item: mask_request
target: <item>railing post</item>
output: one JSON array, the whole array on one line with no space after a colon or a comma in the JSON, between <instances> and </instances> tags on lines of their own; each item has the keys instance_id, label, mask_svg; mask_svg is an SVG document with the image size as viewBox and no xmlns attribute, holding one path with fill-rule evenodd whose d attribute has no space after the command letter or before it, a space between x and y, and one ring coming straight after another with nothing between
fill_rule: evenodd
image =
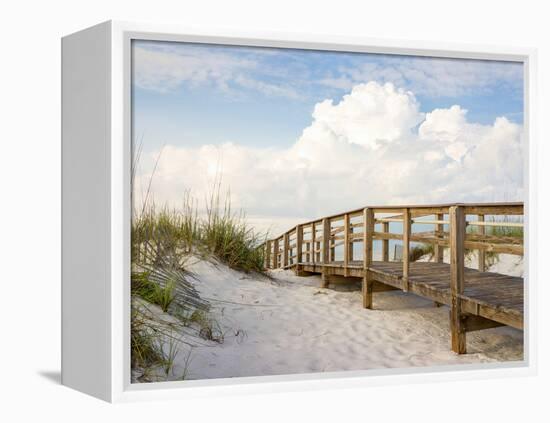
<instances>
[{"instance_id":1,"label":"railing post","mask_svg":"<svg viewBox=\"0 0 550 423\"><path fill-rule=\"evenodd\" d=\"M328 266L327 266L330 260L329 256L330 252L330 237L331 227L330 220L325 217L322 221L323 234L322 237L322 259L323 265L322 282L322 287L326 289L329 285Z\"/></svg>"},{"instance_id":2,"label":"railing post","mask_svg":"<svg viewBox=\"0 0 550 423\"><path fill-rule=\"evenodd\" d=\"M301 269L300 267L302 262L302 256L303 234L303 228L301 225L297 225L296 228L296 249L297 247L296 256L296 264L295 271L298 275L299 274Z\"/></svg>"},{"instance_id":3,"label":"railing post","mask_svg":"<svg viewBox=\"0 0 550 423\"><path fill-rule=\"evenodd\" d=\"M434 257L436 262L439 263L443 263L443 246L439 245L440 244L435 244L434 247ZM444 229L444 225L438 223L436 226L436 233L438 237L443 234ZM438 221L442 221L445 215L441 214L437 214L436 217Z\"/></svg>"},{"instance_id":4,"label":"railing post","mask_svg":"<svg viewBox=\"0 0 550 423\"><path fill-rule=\"evenodd\" d=\"M329 261L335 261L335 248L332 244L332 230L331 223L329 223L329 228L330 246L331 244L330 249Z\"/></svg>"},{"instance_id":5,"label":"railing post","mask_svg":"<svg viewBox=\"0 0 550 423\"><path fill-rule=\"evenodd\" d=\"M373 245L374 219L374 209L365 208L363 211L363 279L362 283L363 307L371 309L373 305L373 301L372 296L374 283L369 274L369 269L371 265L373 256Z\"/></svg>"},{"instance_id":6,"label":"railing post","mask_svg":"<svg viewBox=\"0 0 550 423\"><path fill-rule=\"evenodd\" d=\"M312 233L311 240L311 255L312 253L311 259L312 263L316 264L316 226L314 221L311 226Z\"/></svg>"},{"instance_id":7,"label":"railing post","mask_svg":"<svg viewBox=\"0 0 550 423\"><path fill-rule=\"evenodd\" d=\"M389 261L389 239L384 239L382 242L382 261L387 262ZM385 233L389 233L389 222L383 222L382 225L382 232Z\"/></svg>"},{"instance_id":8,"label":"railing post","mask_svg":"<svg viewBox=\"0 0 550 423\"><path fill-rule=\"evenodd\" d=\"M285 268L288 266L289 250L289 237L287 232L283 236L283 268Z\"/></svg>"},{"instance_id":9,"label":"railing post","mask_svg":"<svg viewBox=\"0 0 550 423\"><path fill-rule=\"evenodd\" d=\"M344 277L349 277L349 267L348 269L350 258L349 244L350 240L350 219L349 214L346 213L344 216Z\"/></svg>"},{"instance_id":10,"label":"railing post","mask_svg":"<svg viewBox=\"0 0 550 423\"><path fill-rule=\"evenodd\" d=\"M326 218L325 217L322 221L323 229L323 235L322 240L323 246L322 250L323 258L322 257L323 264L328 264L330 260L330 231L331 233L330 224L330 220Z\"/></svg>"},{"instance_id":11,"label":"railing post","mask_svg":"<svg viewBox=\"0 0 550 423\"><path fill-rule=\"evenodd\" d=\"M479 249L478 252L478 269L481 273L486 271L485 258L486 260L485 250L483 249ZM482 235L485 235L486 231L485 226L478 226L478 233ZM485 221L485 217L483 214L479 214L481 215L478 215L478 221L483 222Z\"/></svg>"},{"instance_id":12,"label":"railing post","mask_svg":"<svg viewBox=\"0 0 550 423\"><path fill-rule=\"evenodd\" d=\"M270 268L271 263L270 259L271 247L271 241L267 239L265 249L266 247L264 260L265 264L265 268L268 269Z\"/></svg>"},{"instance_id":13,"label":"railing post","mask_svg":"<svg viewBox=\"0 0 550 423\"><path fill-rule=\"evenodd\" d=\"M454 352L460 354L466 353L466 336L462 316L460 295L464 292L464 252L465 222L464 209L460 206L454 206L449 208L450 228L450 280L451 302L450 320L451 336L451 345Z\"/></svg>"},{"instance_id":14,"label":"railing post","mask_svg":"<svg viewBox=\"0 0 550 423\"><path fill-rule=\"evenodd\" d=\"M279 245L279 241L280 240L276 239L274 240L273 241L273 268L276 269L278 268L278 261Z\"/></svg>"},{"instance_id":15,"label":"railing post","mask_svg":"<svg viewBox=\"0 0 550 423\"><path fill-rule=\"evenodd\" d=\"M410 209L406 208L407 209L403 209L403 262L402 283L402 287L403 291L407 292L409 290L409 286L408 282L410 266L409 260L410 246L411 220Z\"/></svg>"}]
</instances>

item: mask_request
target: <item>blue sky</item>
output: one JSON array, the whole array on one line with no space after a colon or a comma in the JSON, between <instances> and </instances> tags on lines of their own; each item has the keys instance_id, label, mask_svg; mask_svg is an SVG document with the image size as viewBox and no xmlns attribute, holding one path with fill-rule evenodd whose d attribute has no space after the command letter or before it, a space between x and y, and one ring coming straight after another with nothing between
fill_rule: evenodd
<instances>
[{"instance_id":1,"label":"blue sky","mask_svg":"<svg viewBox=\"0 0 550 423\"><path fill-rule=\"evenodd\" d=\"M145 150L157 148L164 143L190 146L208 143L216 144L231 141L246 145L266 146L271 145L291 146L311 122L314 104L326 99L333 99L336 103L356 84L369 81L390 82L414 93L424 112L457 104L468 110L468 121L491 125L497 116L504 116L515 123L523 123L523 84L522 65L517 63L427 58L385 55L200 45L195 44L147 42L134 41L134 52L151 53L163 58L155 70L149 69L155 64L136 66L134 81L134 134L137 139L143 138ZM189 72L173 70L178 65L191 68Z\"/></svg>"},{"instance_id":2,"label":"blue sky","mask_svg":"<svg viewBox=\"0 0 550 423\"><path fill-rule=\"evenodd\" d=\"M148 189L148 182L154 174L151 192L157 202L178 206L185 191L201 200L221 174L225 188L230 189L234 208L244 210L254 226L260 230L283 231L301 221L371 204L423 204L466 201L521 201L523 196L523 67L519 63L381 55L134 41L133 70L134 139L142 148L134 189L135 199Z\"/></svg>"}]
</instances>

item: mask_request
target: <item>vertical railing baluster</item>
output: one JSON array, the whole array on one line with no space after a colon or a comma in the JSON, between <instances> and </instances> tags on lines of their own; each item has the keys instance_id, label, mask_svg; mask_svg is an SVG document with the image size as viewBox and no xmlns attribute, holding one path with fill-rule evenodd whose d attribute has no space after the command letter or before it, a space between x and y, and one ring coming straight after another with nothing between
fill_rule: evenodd
<instances>
[{"instance_id":1,"label":"vertical railing baluster","mask_svg":"<svg viewBox=\"0 0 550 423\"><path fill-rule=\"evenodd\" d=\"M434 258L437 263L443 263L443 253L444 249L443 246L436 243L435 245L434 243ZM436 225L436 235L438 238L443 235L444 229L444 224L439 223L437 224ZM441 222L444 218L444 215L440 213L436 215L436 219Z\"/></svg>"},{"instance_id":2,"label":"vertical railing baluster","mask_svg":"<svg viewBox=\"0 0 550 423\"><path fill-rule=\"evenodd\" d=\"M278 257L279 241L278 239L274 239L273 242L273 268L276 269L278 268Z\"/></svg>"},{"instance_id":3,"label":"vertical railing baluster","mask_svg":"<svg viewBox=\"0 0 550 423\"><path fill-rule=\"evenodd\" d=\"M373 304L372 293L373 295L373 287L374 283L369 273L369 269L371 265L373 257L373 245L374 219L374 209L365 208L363 211L363 278L362 283L363 305L364 308L372 308Z\"/></svg>"},{"instance_id":4,"label":"vertical railing baluster","mask_svg":"<svg viewBox=\"0 0 550 423\"><path fill-rule=\"evenodd\" d=\"M479 249L478 252L478 269L481 273L486 271L486 266L485 261L486 257L485 250L483 249ZM478 226L478 233L482 235L486 235L486 231L485 226ZM481 214L479 215L478 216L478 221L483 222L485 221L485 215ZM479 241L484 242L484 238Z\"/></svg>"},{"instance_id":5,"label":"vertical railing baluster","mask_svg":"<svg viewBox=\"0 0 550 423\"><path fill-rule=\"evenodd\" d=\"M289 237L287 232L283 236L283 268L287 267L289 263Z\"/></svg>"},{"instance_id":6,"label":"vertical railing baluster","mask_svg":"<svg viewBox=\"0 0 550 423\"><path fill-rule=\"evenodd\" d=\"M389 261L389 239L384 239L382 242L382 261L387 262ZM389 222L383 222L382 225L382 232L387 234L388 232L389 234Z\"/></svg>"},{"instance_id":7,"label":"vertical railing baluster","mask_svg":"<svg viewBox=\"0 0 550 423\"><path fill-rule=\"evenodd\" d=\"M409 283L408 283L410 267L410 245L411 223L411 218L410 209L407 208L403 210L403 260L402 283L402 288L406 293L409 289Z\"/></svg>"},{"instance_id":8,"label":"vertical railing baluster","mask_svg":"<svg viewBox=\"0 0 550 423\"><path fill-rule=\"evenodd\" d=\"M311 252L312 256L311 259L312 263L316 264L316 229L315 222L313 222L311 226L312 233L311 240Z\"/></svg>"},{"instance_id":9,"label":"vertical railing baluster","mask_svg":"<svg viewBox=\"0 0 550 423\"><path fill-rule=\"evenodd\" d=\"M296 265L295 270L297 274L299 274L301 270L302 257L303 235L303 229L302 225L297 225L296 230L296 249L297 247L296 256Z\"/></svg>"},{"instance_id":10,"label":"vertical railing baluster","mask_svg":"<svg viewBox=\"0 0 550 423\"><path fill-rule=\"evenodd\" d=\"M328 265L329 261L330 247L330 234L331 230L330 226L330 219L324 218L322 221L322 229L323 233L322 238L322 260L323 264L322 283L322 288L327 288L329 285Z\"/></svg>"},{"instance_id":11,"label":"vertical railing baluster","mask_svg":"<svg viewBox=\"0 0 550 423\"><path fill-rule=\"evenodd\" d=\"M266 241L265 254L264 260L265 264L265 268L268 269L270 268L271 264L270 258L271 248L271 241L269 240Z\"/></svg>"},{"instance_id":12,"label":"vertical railing baluster","mask_svg":"<svg viewBox=\"0 0 550 423\"><path fill-rule=\"evenodd\" d=\"M350 219L349 214L345 214L344 217L344 276L347 277L349 276L349 267L348 269L350 258L349 251L349 247L350 237L349 239L350 231Z\"/></svg>"},{"instance_id":13,"label":"vertical railing baluster","mask_svg":"<svg viewBox=\"0 0 550 423\"><path fill-rule=\"evenodd\" d=\"M461 296L464 290L464 248L465 228L466 224L463 207L459 206L454 206L449 208L450 232L450 282L451 302L450 321L452 350L459 354L466 353L466 337L461 306Z\"/></svg>"}]
</instances>

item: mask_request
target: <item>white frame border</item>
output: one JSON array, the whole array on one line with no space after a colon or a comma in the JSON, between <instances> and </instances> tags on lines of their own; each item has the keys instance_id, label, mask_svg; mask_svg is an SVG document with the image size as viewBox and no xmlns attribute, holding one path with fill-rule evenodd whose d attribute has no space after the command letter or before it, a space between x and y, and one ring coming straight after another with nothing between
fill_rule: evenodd
<instances>
[{"instance_id":1,"label":"white frame border","mask_svg":"<svg viewBox=\"0 0 550 423\"><path fill-rule=\"evenodd\" d=\"M170 399L210 396L327 389L482 379L534 375L537 371L536 339L537 335L536 317L537 279L536 232L528 230L531 225L537 226L536 153L535 125L536 121L536 49L402 40L396 40L289 33L251 32L141 23L111 22L111 212L111 264L109 285L111 316L110 332L111 370L111 401L117 402ZM270 47L291 48L459 58L514 61L524 63L524 130L526 147L524 176L525 186L525 223L527 230L525 242L525 302L524 361L520 362L403 369L389 369L312 374L300 374L141 384L130 384L130 368L129 327L130 311L129 293L130 257L129 253L131 212L130 201L131 125L131 90L130 45L132 39L140 39Z\"/></svg>"}]
</instances>

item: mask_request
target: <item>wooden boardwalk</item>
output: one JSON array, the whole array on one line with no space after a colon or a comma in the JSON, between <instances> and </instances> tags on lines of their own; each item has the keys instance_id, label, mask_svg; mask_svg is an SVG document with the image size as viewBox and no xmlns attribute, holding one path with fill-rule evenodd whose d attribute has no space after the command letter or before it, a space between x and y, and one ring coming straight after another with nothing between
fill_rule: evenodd
<instances>
[{"instance_id":1,"label":"wooden boardwalk","mask_svg":"<svg viewBox=\"0 0 550 423\"><path fill-rule=\"evenodd\" d=\"M506 325L523 330L524 283L521 278L486 271L486 252L523 255L523 232L522 227L523 203L500 203L495 204L455 204L420 206L369 207L301 224L275 239L266 242L265 257L266 268L292 268L299 275L321 274L325 288L337 280L361 280L364 308L373 308L373 293L398 289L433 300L438 305L444 304L450 306L451 349L458 353L466 353L466 332ZM433 245L433 262L416 262L411 260L411 247L416 243ZM478 269L464 268L464 258L468 248L478 250ZM401 244L403 252L402 261L389 261L390 241ZM373 260L374 242L381 242L381 260ZM412 224L435 227L433 231L412 232ZM442 262L444 248L449 250L450 264ZM353 248L354 244L361 244L361 261L355 258L358 249ZM516 228L514 234L492 228ZM390 223L398 228L391 228Z\"/></svg>"}]
</instances>

